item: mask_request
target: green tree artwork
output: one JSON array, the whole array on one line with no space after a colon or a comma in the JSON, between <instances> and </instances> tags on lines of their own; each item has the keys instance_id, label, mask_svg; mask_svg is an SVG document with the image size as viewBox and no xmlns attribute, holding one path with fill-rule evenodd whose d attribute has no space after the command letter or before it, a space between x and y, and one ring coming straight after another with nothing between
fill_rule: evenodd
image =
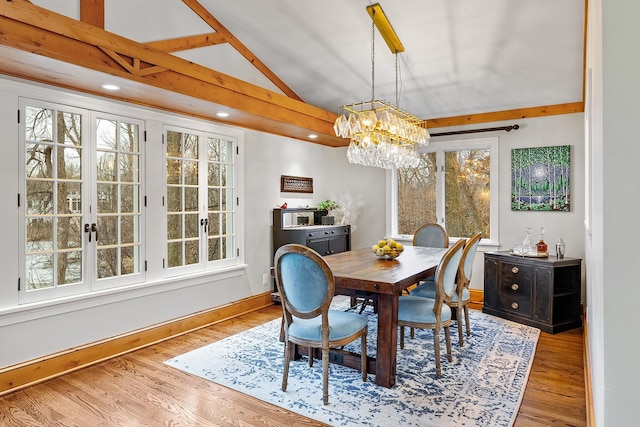
<instances>
[{"instance_id":1,"label":"green tree artwork","mask_svg":"<svg viewBox=\"0 0 640 427\"><path fill-rule=\"evenodd\" d=\"M570 146L559 146L512 149L511 158L511 201L512 211L570 211Z\"/></svg>"}]
</instances>

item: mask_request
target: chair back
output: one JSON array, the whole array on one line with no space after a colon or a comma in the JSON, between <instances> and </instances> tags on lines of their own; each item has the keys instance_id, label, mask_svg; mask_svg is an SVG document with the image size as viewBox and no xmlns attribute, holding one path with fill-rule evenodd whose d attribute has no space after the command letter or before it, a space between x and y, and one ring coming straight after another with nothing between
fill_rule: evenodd
<instances>
[{"instance_id":1,"label":"chair back","mask_svg":"<svg viewBox=\"0 0 640 427\"><path fill-rule=\"evenodd\" d=\"M460 263L460 267L458 275L458 279L460 287L468 287L470 283L475 257L480 240L482 237L482 233L478 232L468 239L465 245ZM459 289L460 293L463 289Z\"/></svg>"},{"instance_id":2,"label":"chair back","mask_svg":"<svg viewBox=\"0 0 640 427\"><path fill-rule=\"evenodd\" d=\"M439 311L442 304L450 302L452 296L456 289L456 279L466 239L459 239L454 245L449 248L438 265L435 275L436 293L436 302L434 308L434 312L439 315Z\"/></svg>"},{"instance_id":3,"label":"chair back","mask_svg":"<svg viewBox=\"0 0 640 427\"><path fill-rule=\"evenodd\" d=\"M415 246L446 248L449 246L449 238L444 228L436 223L429 223L424 225L414 233L413 244Z\"/></svg>"},{"instance_id":4,"label":"chair back","mask_svg":"<svg viewBox=\"0 0 640 427\"><path fill-rule=\"evenodd\" d=\"M301 319L308 319L323 315L323 323L327 322L327 314L334 294L335 286L334 276L325 260L315 251L305 246L297 244L287 244L278 249L274 257L276 283L285 315L285 321L287 328L293 322L292 316Z\"/></svg>"}]
</instances>

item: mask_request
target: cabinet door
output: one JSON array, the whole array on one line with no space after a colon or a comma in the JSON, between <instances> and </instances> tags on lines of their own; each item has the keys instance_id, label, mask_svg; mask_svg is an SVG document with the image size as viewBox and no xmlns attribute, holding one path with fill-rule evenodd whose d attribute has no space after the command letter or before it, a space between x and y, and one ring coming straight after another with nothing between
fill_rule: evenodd
<instances>
[{"instance_id":1,"label":"cabinet door","mask_svg":"<svg viewBox=\"0 0 640 427\"><path fill-rule=\"evenodd\" d=\"M496 259L485 256L484 271L484 305L493 308L497 308L498 304L498 263Z\"/></svg>"},{"instance_id":2,"label":"cabinet door","mask_svg":"<svg viewBox=\"0 0 640 427\"><path fill-rule=\"evenodd\" d=\"M313 240L308 240L306 246L307 246L312 249L319 253L321 255L325 255L329 254L329 240L327 239L315 239Z\"/></svg>"},{"instance_id":3,"label":"cabinet door","mask_svg":"<svg viewBox=\"0 0 640 427\"><path fill-rule=\"evenodd\" d=\"M328 239L328 248L329 254L344 252L347 250L347 236L339 236L337 237Z\"/></svg>"}]
</instances>

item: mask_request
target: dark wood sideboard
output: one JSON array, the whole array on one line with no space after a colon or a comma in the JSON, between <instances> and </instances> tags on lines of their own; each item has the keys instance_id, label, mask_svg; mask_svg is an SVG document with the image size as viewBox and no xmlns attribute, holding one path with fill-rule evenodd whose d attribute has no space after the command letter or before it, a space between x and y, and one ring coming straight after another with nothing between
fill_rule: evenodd
<instances>
[{"instance_id":1,"label":"dark wood sideboard","mask_svg":"<svg viewBox=\"0 0 640 427\"><path fill-rule=\"evenodd\" d=\"M484 301L483 312L517 322L536 327L545 332L554 333L576 328L582 326L581 307L581 259L566 257L558 260L554 255L544 258L531 258L512 255L508 252L486 252L484 256Z\"/></svg>"},{"instance_id":2,"label":"dark wood sideboard","mask_svg":"<svg viewBox=\"0 0 640 427\"><path fill-rule=\"evenodd\" d=\"M313 208L293 208L291 209L273 209L273 222L272 235L273 247L271 256L272 266L274 253L280 246L291 243L297 243L309 247L324 256L351 250L351 225L321 225L321 215L327 211L319 211ZM308 224L299 224L291 219L308 216ZM274 291L276 290L274 281Z\"/></svg>"}]
</instances>

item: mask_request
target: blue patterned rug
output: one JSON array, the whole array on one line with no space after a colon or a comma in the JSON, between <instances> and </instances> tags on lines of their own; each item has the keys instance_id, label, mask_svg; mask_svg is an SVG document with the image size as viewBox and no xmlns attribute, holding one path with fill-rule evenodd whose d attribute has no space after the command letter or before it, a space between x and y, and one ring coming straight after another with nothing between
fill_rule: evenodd
<instances>
[{"instance_id":1,"label":"blue patterned rug","mask_svg":"<svg viewBox=\"0 0 640 427\"><path fill-rule=\"evenodd\" d=\"M455 324L451 329L453 362L447 362L445 342L442 337L442 377L436 380L432 331L417 330L413 341L406 336L404 349L398 349L396 385L390 389L377 386L373 374L363 383L359 371L330 364L329 405L322 405L322 362L317 360L310 369L305 358L291 362L287 392L281 392L284 344L279 341L280 320L278 319L166 361L171 366L297 413L333 426L511 426L515 419L527 381L540 330L470 310L472 335L465 338L465 347L459 348ZM365 310L369 317L368 353L375 356L376 315ZM347 309L347 301L336 297L335 308ZM358 340L346 350L360 352Z\"/></svg>"}]
</instances>

